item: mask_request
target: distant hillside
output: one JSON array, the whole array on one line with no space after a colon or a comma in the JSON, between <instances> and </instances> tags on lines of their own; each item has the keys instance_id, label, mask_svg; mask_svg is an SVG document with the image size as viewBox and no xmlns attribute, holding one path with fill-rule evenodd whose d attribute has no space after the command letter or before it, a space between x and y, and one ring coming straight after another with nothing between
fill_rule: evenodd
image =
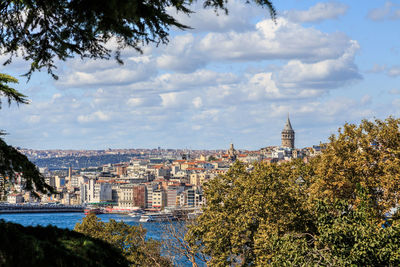
<instances>
[{"instance_id":1,"label":"distant hillside","mask_svg":"<svg viewBox=\"0 0 400 267\"><path fill-rule=\"evenodd\" d=\"M108 154L110 155L87 156L71 156L52 158L33 159L32 162L36 164L37 166L42 167L47 167L51 170L55 170L64 169L68 168L70 166L74 169L93 167L100 166L106 164L113 164L123 162L129 162L131 158L136 157L140 157L140 154Z\"/></svg>"}]
</instances>

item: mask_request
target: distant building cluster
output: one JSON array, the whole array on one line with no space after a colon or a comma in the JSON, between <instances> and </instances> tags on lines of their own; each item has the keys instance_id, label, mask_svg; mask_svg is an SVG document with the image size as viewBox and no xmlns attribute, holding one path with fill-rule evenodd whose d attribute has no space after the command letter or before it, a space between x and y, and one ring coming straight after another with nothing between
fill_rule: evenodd
<instances>
[{"instance_id":1,"label":"distant building cluster","mask_svg":"<svg viewBox=\"0 0 400 267\"><path fill-rule=\"evenodd\" d=\"M69 167L67 171L53 171L46 168L40 168L40 172L44 175L46 183L56 188L59 194L53 195L42 195L40 200L33 198L30 193L24 191L24 184L22 175L18 176L17 181L8 189L7 200L10 203L32 202L39 201L43 203L59 203L68 205L91 204L97 204L112 205L114 209L124 210L128 211L136 208L156 210L180 208L195 208L204 205L206 201L203 195L203 184L218 175L224 174L235 161L240 161L252 164L256 162L274 162L287 161L297 157L305 160L321 152L321 147L317 146L299 149L295 149L295 134L288 116L285 126L281 133L281 146L274 146L266 147L256 151L248 151L236 150L232 143L227 151L199 151L167 150L163 151L159 148L155 150L115 150L104 151L100 153L121 153L126 152L133 153L141 153L141 157L133 158L128 162L122 162L115 164L107 164L91 169L73 169ZM57 155L65 155L66 152L52 150ZM95 152L80 151L79 154L91 154ZM42 156L50 154L43 152ZM68 153L78 153L69 151Z\"/></svg>"}]
</instances>

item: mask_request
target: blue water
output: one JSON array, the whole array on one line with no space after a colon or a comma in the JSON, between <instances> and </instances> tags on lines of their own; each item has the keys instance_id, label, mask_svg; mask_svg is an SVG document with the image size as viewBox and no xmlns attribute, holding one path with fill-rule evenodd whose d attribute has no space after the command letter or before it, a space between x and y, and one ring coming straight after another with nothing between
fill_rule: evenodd
<instances>
[{"instance_id":1,"label":"blue water","mask_svg":"<svg viewBox=\"0 0 400 267\"><path fill-rule=\"evenodd\" d=\"M73 229L76 223L81 221L81 220L85 215L82 213L33 213L11 214L0 214L0 219L12 222L21 224L25 226L34 226L39 225L43 226L52 225L61 228ZM150 223L142 223L142 225L147 231L146 237L162 241L163 223L157 223L154 222ZM127 215L107 214L101 214L97 215L102 221L107 222L111 219L118 221L122 221L130 225L139 225L138 221L134 221L131 217ZM189 262L183 259L179 259L177 265L178 266L192 266Z\"/></svg>"}]
</instances>

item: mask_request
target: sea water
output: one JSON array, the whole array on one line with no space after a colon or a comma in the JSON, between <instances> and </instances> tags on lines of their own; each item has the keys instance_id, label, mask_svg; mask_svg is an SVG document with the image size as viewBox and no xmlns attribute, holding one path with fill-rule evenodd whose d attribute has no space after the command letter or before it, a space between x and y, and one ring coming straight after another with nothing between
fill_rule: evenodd
<instances>
[{"instance_id":1,"label":"sea water","mask_svg":"<svg viewBox=\"0 0 400 267\"><path fill-rule=\"evenodd\" d=\"M4 214L0 214L0 219L11 222L20 224L26 226L38 226L36 225L44 226L51 225L55 226L59 228L66 228L72 230L76 224L76 223L80 222L85 215L82 213L72 212L70 213L26 213ZM140 223L136 221L131 217L127 215L111 214L99 214L98 216L103 222L107 222L111 219L118 221L122 221L127 224L137 226L140 224L147 230L146 238L151 238L155 240L162 241L165 227L165 223L155 222ZM191 266L190 262L184 259L180 259L176 266Z\"/></svg>"}]
</instances>

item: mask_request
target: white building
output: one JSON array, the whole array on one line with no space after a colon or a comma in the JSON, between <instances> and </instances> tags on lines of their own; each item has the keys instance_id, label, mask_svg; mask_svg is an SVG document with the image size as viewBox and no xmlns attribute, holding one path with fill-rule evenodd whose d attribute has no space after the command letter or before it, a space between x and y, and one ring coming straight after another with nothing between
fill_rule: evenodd
<instances>
[{"instance_id":1,"label":"white building","mask_svg":"<svg viewBox=\"0 0 400 267\"><path fill-rule=\"evenodd\" d=\"M81 199L82 203L88 203L107 202L111 202L112 200L112 185L108 183L98 182L94 179L90 179L85 183L81 185Z\"/></svg>"},{"instance_id":2,"label":"white building","mask_svg":"<svg viewBox=\"0 0 400 267\"><path fill-rule=\"evenodd\" d=\"M14 194L9 194L7 197L7 202L11 204L23 203L24 202L24 198L23 198L22 194L18 194L12 193Z\"/></svg>"}]
</instances>

